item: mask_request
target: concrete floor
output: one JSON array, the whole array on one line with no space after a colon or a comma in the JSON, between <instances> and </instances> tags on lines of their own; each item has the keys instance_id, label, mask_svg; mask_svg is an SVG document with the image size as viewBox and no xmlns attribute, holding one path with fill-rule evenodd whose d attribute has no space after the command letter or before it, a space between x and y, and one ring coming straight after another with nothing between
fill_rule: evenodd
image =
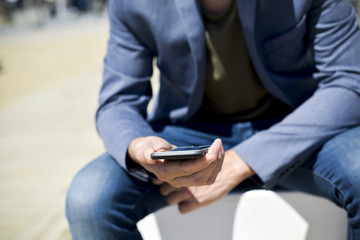
<instances>
[{"instance_id":1,"label":"concrete floor","mask_svg":"<svg viewBox=\"0 0 360 240\"><path fill-rule=\"evenodd\" d=\"M70 239L64 213L65 195L70 182L76 172L87 162L104 151L96 132L94 122L98 90L101 83L102 61L105 50L108 29L106 17L87 16L58 23L50 23L40 28L0 29L0 60L1 64L0 81L0 207L0 239L48 239Z\"/></svg>"}]
</instances>

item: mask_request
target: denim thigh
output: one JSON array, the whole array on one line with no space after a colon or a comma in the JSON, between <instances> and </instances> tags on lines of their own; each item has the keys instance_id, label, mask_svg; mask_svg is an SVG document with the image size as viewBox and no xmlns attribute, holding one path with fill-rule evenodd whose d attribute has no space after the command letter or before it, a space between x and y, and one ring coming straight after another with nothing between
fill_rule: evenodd
<instances>
[{"instance_id":1,"label":"denim thigh","mask_svg":"<svg viewBox=\"0 0 360 240\"><path fill-rule=\"evenodd\" d=\"M296 190L327 198L339 206L347 211L348 218L349 232L348 239L360 239L360 206L359 208L360 197L360 127L356 127L334 137L324 144L323 146L313 159L311 159L302 166L298 168L287 177L279 182L279 186L292 190Z\"/></svg>"},{"instance_id":2,"label":"denim thigh","mask_svg":"<svg viewBox=\"0 0 360 240\"><path fill-rule=\"evenodd\" d=\"M141 239L141 236L137 229L136 224L140 219L162 207L167 205L165 198L159 192L157 187L150 183L138 180L127 174L113 158L107 154L103 154L83 168L75 177L69 189L67 196L66 213L69 224L71 233L74 240L79 239Z\"/></svg>"}]
</instances>

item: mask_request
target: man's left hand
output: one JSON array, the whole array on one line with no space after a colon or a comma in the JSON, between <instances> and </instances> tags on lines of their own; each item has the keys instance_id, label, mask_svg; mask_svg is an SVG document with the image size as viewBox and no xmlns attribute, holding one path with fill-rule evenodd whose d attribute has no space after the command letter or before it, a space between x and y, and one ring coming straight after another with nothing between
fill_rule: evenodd
<instances>
[{"instance_id":1,"label":"man's left hand","mask_svg":"<svg viewBox=\"0 0 360 240\"><path fill-rule=\"evenodd\" d=\"M249 177L255 174L253 170L232 150L228 150L225 154L225 156L222 168L217 177L214 183L210 185L176 188L167 183L153 182L156 184L161 184L160 191L162 195L166 196L167 200L169 204L178 204L180 213L187 213L216 201L228 193L240 183Z\"/></svg>"}]
</instances>

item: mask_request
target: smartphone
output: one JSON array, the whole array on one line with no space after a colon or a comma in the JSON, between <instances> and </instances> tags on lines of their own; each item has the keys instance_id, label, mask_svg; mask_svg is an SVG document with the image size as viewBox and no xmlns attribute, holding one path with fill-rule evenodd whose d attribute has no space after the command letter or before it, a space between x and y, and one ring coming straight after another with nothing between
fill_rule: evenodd
<instances>
[{"instance_id":1,"label":"smartphone","mask_svg":"<svg viewBox=\"0 0 360 240\"><path fill-rule=\"evenodd\" d=\"M210 146L211 145L203 145L199 146L187 146L175 148L174 150L168 151L159 152L155 152L151 154L151 158L155 160L159 159L176 160L184 160L200 158L204 156L207 152Z\"/></svg>"}]
</instances>

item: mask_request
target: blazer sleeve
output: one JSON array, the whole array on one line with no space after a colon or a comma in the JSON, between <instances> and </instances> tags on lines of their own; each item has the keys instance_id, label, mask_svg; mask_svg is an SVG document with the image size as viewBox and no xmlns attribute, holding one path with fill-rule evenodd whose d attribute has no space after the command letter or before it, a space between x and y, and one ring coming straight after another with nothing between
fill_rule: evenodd
<instances>
[{"instance_id":1,"label":"blazer sleeve","mask_svg":"<svg viewBox=\"0 0 360 240\"><path fill-rule=\"evenodd\" d=\"M234 149L249 165L257 174L263 182L265 188L272 188L282 177L286 176L294 169L319 150L324 143L333 137L360 124L360 34L357 17L355 11L347 1L315 1L307 16L309 36L312 45L316 67L315 79L319 84L314 94L281 122L264 131L259 132L241 144L237 145Z\"/></svg>"},{"instance_id":2,"label":"blazer sleeve","mask_svg":"<svg viewBox=\"0 0 360 240\"><path fill-rule=\"evenodd\" d=\"M99 97L99 107L96 114L96 125L105 147L107 151L122 167L126 168L126 158L128 146L133 139L142 136L154 135L153 131L146 121L146 113L148 104L152 94L150 80L152 73L152 55L148 49L138 40L126 23L123 6L123 1L115 0L108 0L108 11L110 26L110 35L107 46L107 50L104 62L103 81Z\"/></svg>"}]
</instances>

